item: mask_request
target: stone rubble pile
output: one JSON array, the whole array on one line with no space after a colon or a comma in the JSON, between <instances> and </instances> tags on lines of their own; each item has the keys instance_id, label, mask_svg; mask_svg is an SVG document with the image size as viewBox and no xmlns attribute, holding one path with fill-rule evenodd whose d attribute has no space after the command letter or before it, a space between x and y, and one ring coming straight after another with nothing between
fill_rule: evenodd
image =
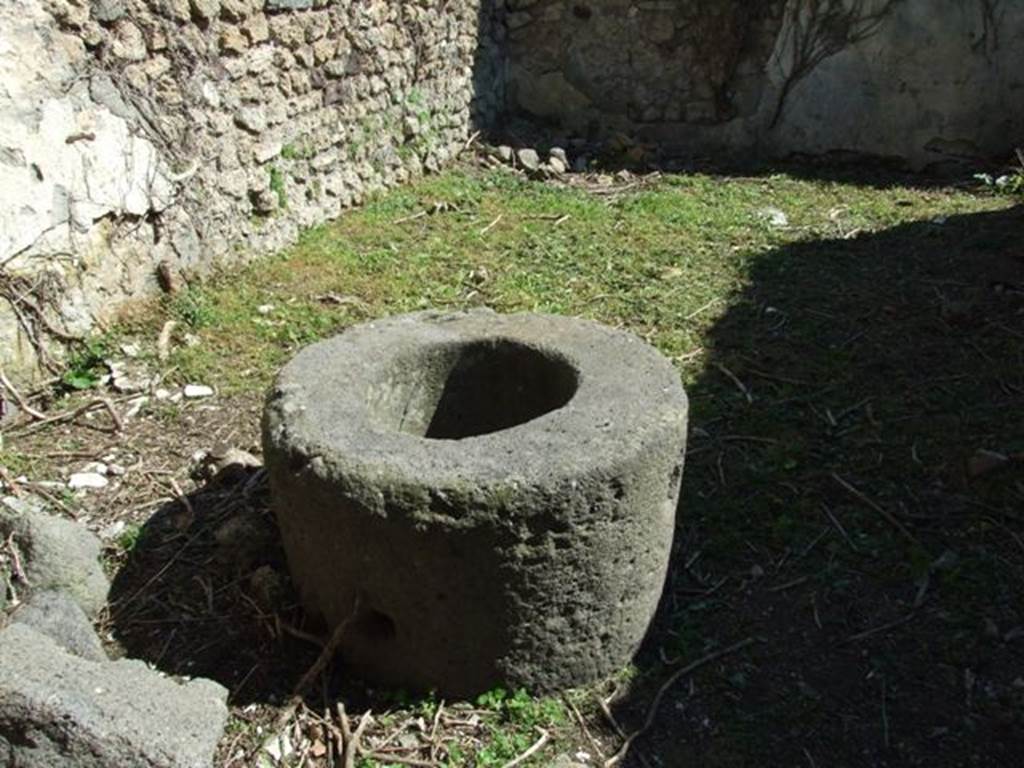
<instances>
[{"instance_id":1,"label":"stone rubble pile","mask_svg":"<svg viewBox=\"0 0 1024 768\"><path fill-rule=\"evenodd\" d=\"M95 768L101 766L141 766L145 768L199 768L210 765L227 719L227 690L210 680L174 681L135 659L109 660L92 623L106 603L109 585L98 560L101 544L95 536L79 524L52 515L40 506L15 496L0 499L0 631L0 764L33 768Z\"/></svg>"}]
</instances>

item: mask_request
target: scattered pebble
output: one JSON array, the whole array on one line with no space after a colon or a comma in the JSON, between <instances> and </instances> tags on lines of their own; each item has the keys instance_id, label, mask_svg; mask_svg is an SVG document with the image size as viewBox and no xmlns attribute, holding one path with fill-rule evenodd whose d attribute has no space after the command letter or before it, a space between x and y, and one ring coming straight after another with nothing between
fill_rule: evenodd
<instances>
[{"instance_id":1,"label":"scattered pebble","mask_svg":"<svg viewBox=\"0 0 1024 768\"><path fill-rule=\"evenodd\" d=\"M184 387L183 394L186 399L199 399L208 397L212 397L215 393L212 387L206 385L194 384L189 384Z\"/></svg>"},{"instance_id":2,"label":"scattered pebble","mask_svg":"<svg viewBox=\"0 0 1024 768\"><path fill-rule=\"evenodd\" d=\"M69 488L73 490L88 489L98 489L105 488L109 482L106 476L95 472L81 472L71 474L67 484Z\"/></svg>"},{"instance_id":3,"label":"scattered pebble","mask_svg":"<svg viewBox=\"0 0 1024 768\"><path fill-rule=\"evenodd\" d=\"M147 390L150 384L150 377L145 369L141 368L139 362L131 363L121 360L106 360L105 362L110 372L109 377L109 382L116 391L123 393L132 393Z\"/></svg>"},{"instance_id":4,"label":"scattered pebble","mask_svg":"<svg viewBox=\"0 0 1024 768\"><path fill-rule=\"evenodd\" d=\"M140 396L131 400L129 407L122 415L122 418L126 420L133 418L138 414L144 405L148 403L150 398L147 396Z\"/></svg>"},{"instance_id":5,"label":"scattered pebble","mask_svg":"<svg viewBox=\"0 0 1024 768\"><path fill-rule=\"evenodd\" d=\"M272 304L265 304L257 307L256 310L258 314L263 315L267 315L273 312L276 307Z\"/></svg>"},{"instance_id":6,"label":"scattered pebble","mask_svg":"<svg viewBox=\"0 0 1024 768\"><path fill-rule=\"evenodd\" d=\"M533 172L540 168L540 158L536 150L529 148L523 148L516 151L516 157L519 163L525 170Z\"/></svg>"},{"instance_id":7,"label":"scattered pebble","mask_svg":"<svg viewBox=\"0 0 1024 768\"><path fill-rule=\"evenodd\" d=\"M124 521L118 520L104 527L100 532L100 536L105 540L110 541L116 539L124 532L126 525Z\"/></svg>"},{"instance_id":8,"label":"scattered pebble","mask_svg":"<svg viewBox=\"0 0 1024 768\"><path fill-rule=\"evenodd\" d=\"M758 217L767 223L772 227L777 228L786 228L789 224L789 220L787 214L777 207L769 206L758 211Z\"/></svg>"},{"instance_id":9,"label":"scattered pebble","mask_svg":"<svg viewBox=\"0 0 1024 768\"><path fill-rule=\"evenodd\" d=\"M291 755L294 750L290 739L287 733L272 736L264 742L262 749L276 762L280 763L286 758Z\"/></svg>"}]
</instances>

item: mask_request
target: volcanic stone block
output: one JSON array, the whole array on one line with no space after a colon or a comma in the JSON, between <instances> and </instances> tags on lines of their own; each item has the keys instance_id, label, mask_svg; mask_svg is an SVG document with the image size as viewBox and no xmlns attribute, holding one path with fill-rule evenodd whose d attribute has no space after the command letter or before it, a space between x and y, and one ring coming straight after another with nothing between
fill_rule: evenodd
<instances>
[{"instance_id":1,"label":"volcanic stone block","mask_svg":"<svg viewBox=\"0 0 1024 768\"><path fill-rule=\"evenodd\" d=\"M100 640L88 618L80 606L66 590L46 590L33 593L28 601L13 614L13 621L23 624L48 637L65 650L79 657L93 661L106 661L107 657L104 651Z\"/></svg>"},{"instance_id":2,"label":"volcanic stone block","mask_svg":"<svg viewBox=\"0 0 1024 768\"><path fill-rule=\"evenodd\" d=\"M22 624L15 623L0 632L0 765L30 768L105 768L124 765L140 768L202 768L210 765L227 717L226 690L210 680L195 680L180 684L134 660L94 662L67 653L47 637Z\"/></svg>"},{"instance_id":3,"label":"volcanic stone block","mask_svg":"<svg viewBox=\"0 0 1024 768\"><path fill-rule=\"evenodd\" d=\"M30 500L8 496L0 498L0 537L11 537L21 553L28 582L33 590L62 589L67 591L89 616L95 616L106 603L109 585L100 563L102 545L98 538L81 524L49 514L43 507Z\"/></svg>"},{"instance_id":4,"label":"volcanic stone block","mask_svg":"<svg viewBox=\"0 0 1024 768\"><path fill-rule=\"evenodd\" d=\"M542 691L587 683L614 672L627 663L645 633L662 591L673 536L686 437L687 399L673 365L638 337L584 320L533 314L501 316L487 310L459 314L419 313L368 323L305 349L282 371L268 397L264 420L264 449L274 502L293 578L308 610L321 614L332 628L344 624L341 647L346 662L375 682L470 696L500 683Z\"/></svg>"}]
</instances>

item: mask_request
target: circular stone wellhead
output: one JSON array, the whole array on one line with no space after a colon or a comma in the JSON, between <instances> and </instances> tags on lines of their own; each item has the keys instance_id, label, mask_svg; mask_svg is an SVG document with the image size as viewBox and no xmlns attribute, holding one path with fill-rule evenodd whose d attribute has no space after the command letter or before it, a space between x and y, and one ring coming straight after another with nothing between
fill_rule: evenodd
<instances>
[{"instance_id":1,"label":"circular stone wellhead","mask_svg":"<svg viewBox=\"0 0 1024 768\"><path fill-rule=\"evenodd\" d=\"M664 584L674 530L686 439L687 399L673 365L639 337L589 321L557 316L476 311L453 314L423 312L363 324L303 350L283 369L268 397L263 427L266 467L291 573L306 608L340 630L342 655L353 670L372 682L469 697L501 683L538 692L586 684L618 671L631 659L652 618Z\"/></svg>"}]
</instances>

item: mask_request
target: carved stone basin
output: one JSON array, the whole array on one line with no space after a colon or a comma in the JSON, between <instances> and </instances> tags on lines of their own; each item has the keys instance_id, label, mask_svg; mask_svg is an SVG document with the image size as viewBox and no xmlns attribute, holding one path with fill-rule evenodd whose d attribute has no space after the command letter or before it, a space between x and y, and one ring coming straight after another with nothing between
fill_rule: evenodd
<instances>
[{"instance_id":1,"label":"carved stone basin","mask_svg":"<svg viewBox=\"0 0 1024 768\"><path fill-rule=\"evenodd\" d=\"M283 369L268 398L264 421L264 446L273 499L292 575L307 609L323 616L332 628L343 624L341 650L348 665L368 680L451 695L473 695L501 683L542 691L589 683L623 667L643 637L661 594L673 536L686 436L687 400L673 365L638 337L585 320L533 314L506 315L476 311L457 314L419 313L368 323L305 349Z\"/></svg>"}]
</instances>

